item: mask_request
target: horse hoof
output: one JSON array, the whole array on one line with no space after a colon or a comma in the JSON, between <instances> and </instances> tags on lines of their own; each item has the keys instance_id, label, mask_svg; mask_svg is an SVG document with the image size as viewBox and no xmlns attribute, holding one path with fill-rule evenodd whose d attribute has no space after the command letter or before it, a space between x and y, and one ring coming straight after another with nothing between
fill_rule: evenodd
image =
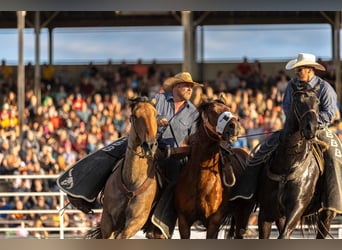
<instances>
[{"instance_id":1,"label":"horse hoof","mask_svg":"<svg viewBox=\"0 0 342 250\"><path fill-rule=\"evenodd\" d=\"M166 239L166 237L160 232L150 231L146 233L146 238L149 239Z\"/></svg>"}]
</instances>

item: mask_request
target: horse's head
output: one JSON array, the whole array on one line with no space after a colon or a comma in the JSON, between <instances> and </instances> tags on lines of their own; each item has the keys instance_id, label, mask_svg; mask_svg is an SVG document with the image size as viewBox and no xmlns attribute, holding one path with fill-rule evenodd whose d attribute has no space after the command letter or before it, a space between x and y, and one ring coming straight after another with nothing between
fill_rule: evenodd
<instances>
[{"instance_id":1,"label":"horse's head","mask_svg":"<svg viewBox=\"0 0 342 250\"><path fill-rule=\"evenodd\" d=\"M203 102L198 108L198 109L201 114L202 121L205 128L209 136L218 140L223 140L227 141L231 143L236 140L241 128L238 120L237 116L231 113L229 107L225 105L225 103L221 100L216 100L212 101Z\"/></svg>"},{"instance_id":2,"label":"horse's head","mask_svg":"<svg viewBox=\"0 0 342 250\"><path fill-rule=\"evenodd\" d=\"M131 133L130 136L135 136L135 142L140 145L142 149L145 156L154 156L157 148L157 141L156 137L157 133L157 112L155 107L155 103L151 102L147 97L139 97L134 99L130 99L130 103L132 111L131 120L132 128L131 130L134 134Z\"/></svg>"},{"instance_id":3,"label":"horse's head","mask_svg":"<svg viewBox=\"0 0 342 250\"><path fill-rule=\"evenodd\" d=\"M304 84L298 86L291 82L293 90L292 99L292 111L294 114L296 120L297 120L300 133L303 136L307 139L311 139L315 137L315 134L318 127L319 102L317 92L319 88L319 83L313 88L308 84Z\"/></svg>"}]
</instances>

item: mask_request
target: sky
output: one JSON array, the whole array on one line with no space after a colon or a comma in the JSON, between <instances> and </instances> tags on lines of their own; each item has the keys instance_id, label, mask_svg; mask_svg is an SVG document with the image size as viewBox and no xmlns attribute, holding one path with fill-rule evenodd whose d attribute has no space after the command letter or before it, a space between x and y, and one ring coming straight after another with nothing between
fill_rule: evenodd
<instances>
[{"instance_id":1,"label":"sky","mask_svg":"<svg viewBox=\"0 0 342 250\"><path fill-rule=\"evenodd\" d=\"M130 62L135 62L140 58L147 62L154 60L162 62L172 61L180 62L183 58L183 30L181 26L173 26L169 27L120 27L106 28L102 27L96 28L58 28L53 31L53 64L69 64L86 63L90 61L97 63L103 63L108 61L119 62L123 60ZM332 55L331 40L331 26L321 24L302 24L300 25L241 25L219 26L207 26L203 27L204 61L237 61L246 56L251 60L270 61L289 60L301 52L312 53L324 59L330 60ZM0 44L1 48L0 58L6 60L7 64L18 64L18 31L14 29L0 29ZM25 29L24 38L24 62L34 62L35 48L35 37L33 29ZM40 63L48 62L48 34L46 29L42 29L40 39ZM200 30L197 31L198 37L200 37Z\"/></svg>"}]
</instances>

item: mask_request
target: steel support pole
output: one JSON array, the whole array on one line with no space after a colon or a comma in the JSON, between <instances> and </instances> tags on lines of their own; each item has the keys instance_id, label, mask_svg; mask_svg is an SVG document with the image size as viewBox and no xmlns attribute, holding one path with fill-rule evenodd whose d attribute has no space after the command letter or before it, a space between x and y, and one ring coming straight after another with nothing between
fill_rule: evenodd
<instances>
[{"instance_id":1,"label":"steel support pole","mask_svg":"<svg viewBox=\"0 0 342 250\"><path fill-rule=\"evenodd\" d=\"M25 18L26 12L24 11L17 11L17 17L18 39L18 59L17 82L17 97L18 109L19 131L19 137L20 143L22 143L23 137L22 129L23 127L24 119L24 115L25 101L24 103L25 97L25 75L24 52L24 36L25 22Z\"/></svg>"},{"instance_id":2,"label":"steel support pole","mask_svg":"<svg viewBox=\"0 0 342 250\"><path fill-rule=\"evenodd\" d=\"M37 11L35 13L35 65L34 84L34 92L37 99L37 105L40 105L41 103L41 85L40 64L40 13L41 12Z\"/></svg>"}]
</instances>

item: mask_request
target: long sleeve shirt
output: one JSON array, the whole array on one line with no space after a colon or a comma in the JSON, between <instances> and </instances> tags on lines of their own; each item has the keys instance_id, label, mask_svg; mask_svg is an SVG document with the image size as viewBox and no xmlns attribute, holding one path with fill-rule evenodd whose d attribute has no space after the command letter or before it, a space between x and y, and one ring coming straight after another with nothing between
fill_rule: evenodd
<instances>
[{"instance_id":1,"label":"long sleeve shirt","mask_svg":"<svg viewBox=\"0 0 342 250\"><path fill-rule=\"evenodd\" d=\"M320 103L319 107L319 111L318 122L320 126L328 126L332 121L336 113L337 107L337 95L334 89L329 83L317 76L315 76L307 83L312 87L316 86L316 84L320 84L320 88L318 92L318 96ZM283 109L286 116L290 109L292 98L292 94L293 90L290 84L288 82L285 92L283 100ZM299 80L294 78L294 82L297 86L299 84Z\"/></svg>"},{"instance_id":2,"label":"long sleeve shirt","mask_svg":"<svg viewBox=\"0 0 342 250\"><path fill-rule=\"evenodd\" d=\"M186 137L192 135L196 130L196 120L199 114L195 106L189 101L185 104L183 108L176 113L174 113L175 109L174 99L171 92L165 93L158 93L154 96L157 100L156 104L156 108L158 112L158 119L165 118L169 121L169 125L164 127L158 127L158 136L159 134L158 143L160 149L165 149L166 145L170 145L170 147L176 147L181 146L183 142Z\"/></svg>"}]
</instances>

